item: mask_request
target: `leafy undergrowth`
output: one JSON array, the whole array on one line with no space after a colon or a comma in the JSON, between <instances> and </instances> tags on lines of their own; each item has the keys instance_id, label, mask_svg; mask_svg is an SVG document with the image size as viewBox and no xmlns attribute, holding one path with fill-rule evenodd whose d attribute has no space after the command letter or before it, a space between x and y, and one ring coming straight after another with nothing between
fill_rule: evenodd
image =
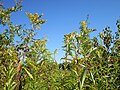
<instances>
[{"instance_id":1,"label":"leafy undergrowth","mask_svg":"<svg viewBox=\"0 0 120 90\"><path fill-rule=\"evenodd\" d=\"M22 25L15 25L11 22L10 21L10 14L19 10L22 8L21 4L21 0L17 4L11 8L6 9L0 4L2 6L0 10L0 19L1 27L2 25L7 27L8 28L4 30L4 32L0 34L0 90L120 90L120 20L117 20L116 25L118 29L114 36L111 30L110 31L110 27L106 27L103 31L99 33L99 38L95 37L91 38L90 39L89 34L95 31L95 29L89 29L87 23L87 21L83 21L79 24L81 24L80 28L80 32L73 32L64 35L64 44L63 49L65 53L65 57L60 57L63 61L63 63L57 63L54 56L56 55L56 50L52 53L47 49L46 44L47 40L45 39L35 39L34 37L36 34L36 30L39 29L42 24L46 22L46 20L42 19L43 14L39 15L37 13L33 14L27 12L26 14L27 16L30 20L32 27L31 29L24 29ZM19 41L16 40L16 37L19 38Z\"/></svg>"}]
</instances>

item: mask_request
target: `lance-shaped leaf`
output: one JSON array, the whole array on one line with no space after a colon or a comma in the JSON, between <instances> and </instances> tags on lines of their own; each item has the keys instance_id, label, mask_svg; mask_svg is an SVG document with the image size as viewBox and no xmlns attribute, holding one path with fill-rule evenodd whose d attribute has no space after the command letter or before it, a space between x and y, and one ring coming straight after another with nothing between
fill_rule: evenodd
<instances>
[{"instance_id":1,"label":"lance-shaped leaf","mask_svg":"<svg viewBox=\"0 0 120 90\"><path fill-rule=\"evenodd\" d=\"M23 68L31 79L33 79L33 77L31 73L24 67Z\"/></svg>"},{"instance_id":2,"label":"lance-shaped leaf","mask_svg":"<svg viewBox=\"0 0 120 90\"><path fill-rule=\"evenodd\" d=\"M90 73L91 77L94 84L95 86L95 80L93 75L91 71Z\"/></svg>"},{"instance_id":3,"label":"lance-shaped leaf","mask_svg":"<svg viewBox=\"0 0 120 90\"><path fill-rule=\"evenodd\" d=\"M86 74L87 70L85 66L83 69L82 75L81 73L80 84L80 90L82 90L84 82L86 77Z\"/></svg>"}]
</instances>

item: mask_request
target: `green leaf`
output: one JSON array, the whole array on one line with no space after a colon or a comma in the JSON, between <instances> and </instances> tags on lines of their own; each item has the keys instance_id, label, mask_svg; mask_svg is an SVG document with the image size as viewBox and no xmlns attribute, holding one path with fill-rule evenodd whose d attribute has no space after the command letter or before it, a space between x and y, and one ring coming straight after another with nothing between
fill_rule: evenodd
<instances>
[{"instance_id":1,"label":"green leaf","mask_svg":"<svg viewBox=\"0 0 120 90\"><path fill-rule=\"evenodd\" d=\"M82 90L86 76L86 75L87 70L85 66L83 69L83 71L81 75L80 82L80 86L81 90Z\"/></svg>"},{"instance_id":2,"label":"green leaf","mask_svg":"<svg viewBox=\"0 0 120 90\"><path fill-rule=\"evenodd\" d=\"M16 73L13 73L9 80L8 85L11 85L13 83L13 79Z\"/></svg>"},{"instance_id":3,"label":"green leaf","mask_svg":"<svg viewBox=\"0 0 120 90\"><path fill-rule=\"evenodd\" d=\"M31 73L24 67L23 68L27 73L30 78L33 79L33 77Z\"/></svg>"},{"instance_id":4,"label":"green leaf","mask_svg":"<svg viewBox=\"0 0 120 90\"><path fill-rule=\"evenodd\" d=\"M93 76L92 72L90 72L91 77L94 84L95 86L95 80Z\"/></svg>"},{"instance_id":5,"label":"green leaf","mask_svg":"<svg viewBox=\"0 0 120 90\"><path fill-rule=\"evenodd\" d=\"M78 75L77 71L73 69L72 71L78 76Z\"/></svg>"}]
</instances>

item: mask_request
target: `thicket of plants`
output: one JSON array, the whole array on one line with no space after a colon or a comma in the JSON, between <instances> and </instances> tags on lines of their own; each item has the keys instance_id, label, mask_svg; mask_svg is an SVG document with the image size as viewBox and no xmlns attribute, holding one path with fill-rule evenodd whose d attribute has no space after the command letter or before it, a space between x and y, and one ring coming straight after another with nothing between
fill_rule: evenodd
<instances>
[{"instance_id":1,"label":"thicket of plants","mask_svg":"<svg viewBox=\"0 0 120 90\"><path fill-rule=\"evenodd\" d=\"M64 44L63 49L65 52L65 57L61 57L61 59L65 61L64 62L60 64L56 62L54 57L52 57L56 55L56 50L53 52L51 52L47 49L46 44L47 40L45 39L37 39L33 36L37 35L36 30L40 28L40 26L46 22L46 20L42 19L43 14L39 15L36 13L32 14L27 12L26 14L27 16L30 20L31 24L31 28L26 29L21 25L14 24L10 21L10 17L11 13L16 12L22 9L22 8L21 4L22 0L18 1L15 6L6 9L1 3L0 6L0 26L2 27L6 27L6 28L3 33L0 33L0 90L120 90L120 20L117 20L116 24L118 31L113 35L111 30L110 27L106 27L103 31L99 33L99 38L96 37L90 38L89 34L95 31L95 29L89 29L88 25L87 24L87 20L80 23L81 24L80 28L80 32L73 32L64 35ZM17 38L18 40L15 39Z\"/></svg>"}]
</instances>

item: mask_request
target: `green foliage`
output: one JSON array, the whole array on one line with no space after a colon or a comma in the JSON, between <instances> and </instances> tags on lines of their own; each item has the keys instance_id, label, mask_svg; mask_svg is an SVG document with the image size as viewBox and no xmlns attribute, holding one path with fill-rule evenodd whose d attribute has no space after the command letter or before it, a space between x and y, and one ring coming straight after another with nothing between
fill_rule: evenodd
<instances>
[{"instance_id":1,"label":"green foliage","mask_svg":"<svg viewBox=\"0 0 120 90\"><path fill-rule=\"evenodd\" d=\"M71 61L69 62L73 64L72 65L71 70L76 73L77 78L75 78L76 82L78 82L78 85L76 87L77 89L82 90L104 90L108 89L113 90L119 90L120 86L120 80L119 76L120 72L120 63L119 65L120 60L119 53L120 49L118 49L120 45L119 44L119 39L120 41L119 34L120 36L119 29L119 25L117 20L117 22L118 32L117 30L115 38L113 38L110 28L110 27L105 28L99 35L100 37L100 42L95 36L92 40L91 38L90 40L89 33L94 31L96 29L92 29L94 30L88 28L87 23L88 22L84 21L82 23L81 21L80 33L73 32L69 34L65 35L64 41L65 45L63 46L65 53L65 58L61 58L67 61ZM82 80L84 83L81 83L81 80L80 78L83 78L83 75L84 75L84 79L83 80ZM85 71L84 70L85 66L87 70ZM81 74L82 72L86 72L82 75ZM80 82L81 85L79 85ZM117 49L116 47L117 45ZM84 80L85 79L85 81L83 81Z\"/></svg>"},{"instance_id":2,"label":"green foliage","mask_svg":"<svg viewBox=\"0 0 120 90\"><path fill-rule=\"evenodd\" d=\"M38 15L37 13L33 14L29 13L26 13L26 14L30 20L32 24L34 29L39 29L40 25L46 22L46 20L41 19L43 20L39 20L39 17L40 19L43 15L44 14Z\"/></svg>"},{"instance_id":3,"label":"green foliage","mask_svg":"<svg viewBox=\"0 0 120 90\"><path fill-rule=\"evenodd\" d=\"M4 9L2 4L0 4L1 5L0 14L1 23L0 24L4 26L7 26L8 28L4 30L4 32L0 34L0 82L1 82L0 86L0 90L119 90L120 88L120 20L117 20L116 25L118 29L114 36L111 32L110 27L106 27L103 31L99 33L100 39L96 37L90 38L89 35L96 29L89 29L87 23L87 21L83 21L81 22L80 31L79 33L75 32L72 32L68 34L64 35L64 44L63 49L65 52L65 56L66 57L60 58L64 60L64 62L59 64L57 63L55 57L57 52L57 48L53 53L48 50L46 46L47 40L45 39L35 39L34 36L36 35L35 30L40 28L41 25L47 21L43 19L40 18L44 15L43 14L39 15L36 13L34 14L30 13L26 13L27 16L30 20L32 27L31 29L24 29L22 25L15 25L11 22L10 21L10 16L12 12L17 12L15 11L21 10L21 0L14 6L14 7L6 9ZM19 37L19 41L17 41L15 37Z\"/></svg>"},{"instance_id":4,"label":"green foliage","mask_svg":"<svg viewBox=\"0 0 120 90\"><path fill-rule=\"evenodd\" d=\"M22 6L20 5L22 1L23 0L18 1L20 2L16 2L16 5L10 8L4 9L4 5L3 7L2 3L0 3L0 24L6 25L6 23L10 21L10 16L12 12L17 12L17 11L22 9Z\"/></svg>"}]
</instances>

